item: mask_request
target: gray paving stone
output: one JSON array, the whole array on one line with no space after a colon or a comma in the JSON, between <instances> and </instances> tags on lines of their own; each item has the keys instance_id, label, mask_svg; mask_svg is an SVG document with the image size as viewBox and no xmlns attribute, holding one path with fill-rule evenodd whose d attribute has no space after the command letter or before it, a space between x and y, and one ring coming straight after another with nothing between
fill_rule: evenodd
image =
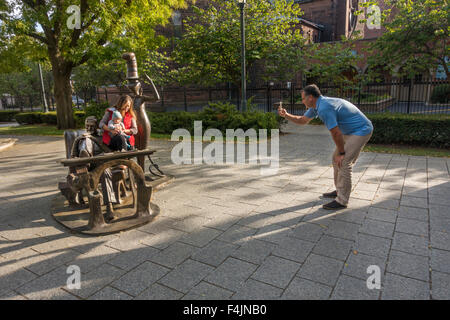
<instances>
[{"instance_id":1,"label":"gray paving stone","mask_svg":"<svg viewBox=\"0 0 450 320\"><path fill-rule=\"evenodd\" d=\"M429 300L430 296L429 283L422 281L405 277L390 273L387 273L384 282L382 282L382 290L381 299L386 300Z\"/></svg>"},{"instance_id":2,"label":"gray paving stone","mask_svg":"<svg viewBox=\"0 0 450 320\"><path fill-rule=\"evenodd\" d=\"M427 222L429 217L428 210L429 209L411 207L401 206L400 205L398 212L398 216L403 218L414 219L422 221Z\"/></svg>"},{"instance_id":3,"label":"gray paving stone","mask_svg":"<svg viewBox=\"0 0 450 320\"><path fill-rule=\"evenodd\" d=\"M431 230L430 234L431 242L431 247L434 248L450 251L450 234L448 233L440 232Z\"/></svg>"},{"instance_id":4,"label":"gray paving stone","mask_svg":"<svg viewBox=\"0 0 450 320\"><path fill-rule=\"evenodd\" d=\"M314 253L336 259L345 261L353 245L353 241L332 237L325 234L316 245L313 250L313 254Z\"/></svg>"},{"instance_id":5,"label":"gray paving stone","mask_svg":"<svg viewBox=\"0 0 450 320\"><path fill-rule=\"evenodd\" d=\"M428 208L428 201L426 198L422 198L406 196L402 196L401 201L401 205L404 206L414 207L421 208Z\"/></svg>"},{"instance_id":6,"label":"gray paving stone","mask_svg":"<svg viewBox=\"0 0 450 320\"><path fill-rule=\"evenodd\" d=\"M290 237L294 237L299 239L306 240L312 242L317 242L325 231L325 228L319 225L311 223L307 223L301 222L298 226L294 227L289 234Z\"/></svg>"},{"instance_id":7,"label":"gray paving stone","mask_svg":"<svg viewBox=\"0 0 450 320\"><path fill-rule=\"evenodd\" d=\"M234 257L243 260L256 264L260 264L264 261L266 257L272 253L277 246L276 244L252 238L245 243L236 250L230 254Z\"/></svg>"},{"instance_id":8,"label":"gray paving stone","mask_svg":"<svg viewBox=\"0 0 450 320\"><path fill-rule=\"evenodd\" d=\"M294 278L284 292L281 299L292 300L321 300L328 299L332 290L332 288L328 286L315 282L305 279L294 277Z\"/></svg>"},{"instance_id":9,"label":"gray paving stone","mask_svg":"<svg viewBox=\"0 0 450 320\"><path fill-rule=\"evenodd\" d=\"M295 238L290 237L286 237L283 241L279 242L277 247L272 251L272 255L303 263L313 248L315 244L311 242Z\"/></svg>"},{"instance_id":10,"label":"gray paving stone","mask_svg":"<svg viewBox=\"0 0 450 320\"><path fill-rule=\"evenodd\" d=\"M159 249L165 249L183 237L186 233L182 231L168 228L163 230L157 234L151 234L150 236L146 237L140 241L143 244Z\"/></svg>"},{"instance_id":11,"label":"gray paving stone","mask_svg":"<svg viewBox=\"0 0 450 320\"><path fill-rule=\"evenodd\" d=\"M383 257L387 257L390 249L391 244L391 240L384 238L360 233L355 241L354 249L358 252L364 253L372 256Z\"/></svg>"},{"instance_id":12,"label":"gray paving stone","mask_svg":"<svg viewBox=\"0 0 450 320\"><path fill-rule=\"evenodd\" d=\"M391 238L392 238L393 233L394 229L394 224L389 222L379 221L367 218L364 222L359 231L359 232L363 233L380 237Z\"/></svg>"},{"instance_id":13,"label":"gray paving stone","mask_svg":"<svg viewBox=\"0 0 450 320\"><path fill-rule=\"evenodd\" d=\"M216 230L211 228L203 227L183 236L179 241L182 242L199 247L203 247L206 245L215 238L221 234L222 234L222 231Z\"/></svg>"},{"instance_id":14,"label":"gray paving stone","mask_svg":"<svg viewBox=\"0 0 450 320\"><path fill-rule=\"evenodd\" d=\"M238 290L232 297L232 299L239 300L264 300L271 299L271 300L279 298L282 292L282 289L252 279L248 279Z\"/></svg>"},{"instance_id":15,"label":"gray paving stone","mask_svg":"<svg viewBox=\"0 0 450 320\"><path fill-rule=\"evenodd\" d=\"M5 264L0 266L0 290L5 291L15 289L20 286L36 278L37 276L31 272L23 268L12 265ZM3 261L0 259L0 263Z\"/></svg>"},{"instance_id":16,"label":"gray paving stone","mask_svg":"<svg viewBox=\"0 0 450 320\"><path fill-rule=\"evenodd\" d=\"M357 224L362 224L367 214L365 211L353 209L350 209L350 210L337 213L334 217L335 220L337 220L354 223Z\"/></svg>"},{"instance_id":17,"label":"gray paving stone","mask_svg":"<svg viewBox=\"0 0 450 320\"><path fill-rule=\"evenodd\" d=\"M345 275L341 275L334 289L332 294L331 299L338 300L377 300L380 295L380 290L376 289L368 289L366 281L358 279Z\"/></svg>"},{"instance_id":18,"label":"gray paving stone","mask_svg":"<svg viewBox=\"0 0 450 320\"><path fill-rule=\"evenodd\" d=\"M178 242L176 242L171 245L165 249L156 254L149 257L148 260L162 265L171 268L175 267L196 252L199 249L190 245Z\"/></svg>"},{"instance_id":19,"label":"gray paving stone","mask_svg":"<svg viewBox=\"0 0 450 320\"><path fill-rule=\"evenodd\" d=\"M210 220L204 217L198 216L190 216L188 217L183 219L175 222L172 226L172 228L188 233L194 231L198 228L209 222Z\"/></svg>"},{"instance_id":20,"label":"gray paving stone","mask_svg":"<svg viewBox=\"0 0 450 320\"><path fill-rule=\"evenodd\" d=\"M382 275L384 272L386 261L386 257L380 258L382 257L377 257L368 255L355 251L349 255L349 256L343 267L342 273L359 279L366 280L370 276L367 272L368 267L374 265L378 266L380 269Z\"/></svg>"},{"instance_id":21,"label":"gray paving stone","mask_svg":"<svg viewBox=\"0 0 450 320\"><path fill-rule=\"evenodd\" d=\"M255 272L251 277L252 278L274 286L282 289L286 287L290 281L294 276L300 267L300 264L281 258L274 256L269 256Z\"/></svg>"},{"instance_id":22,"label":"gray paving stone","mask_svg":"<svg viewBox=\"0 0 450 320\"><path fill-rule=\"evenodd\" d=\"M449 206L450 204L450 200L448 197L448 196L437 194L430 193L429 198L429 203L436 205L436 204L438 205ZM421 204L424 205L426 204Z\"/></svg>"},{"instance_id":23,"label":"gray paving stone","mask_svg":"<svg viewBox=\"0 0 450 320\"><path fill-rule=\"evenodd\" d=\"M129 300L133 298L133 297L123 292L109 286L107 286L89 298L89 300Z\"/></svg>"},{"instance_id":24,"label":"gray paving stone","mask_svg":"<svg viewBox=\"0 0 450 320\"><path fill-rule=\"evenodd\" d=\"M369 210L367 217L374 220L384 221L386 222L395 223L397 218L397 211L393 210L386 209L373 207L370 207Z\"/></svg>"},{"instance_id":25,"label":"gray paving stone","mask_svg":"<svg viewBox=\"0 0 450 320\"><path fill-rule=\"evenodd\" d=\"M373 201L372 206L375 207L383 208L388 209L396 210L398 209L400 205L400 201L396 199L380 198L382 199L377 199Z\"/></svg>"},{"instance_id":26,"label":"gray paving stone","mask_svg":"<svg viewBox=\"0 0 450 320\"><path fill-rule=\"evenodd\" d=\"M437 271L443 272L450 273L450 252L448 251L441 250L437 249L432 249L431 252L431 266L432 270Z\"/></svg>"},{"instance_id":27,"label":"gray paving stone","mask_svg":"<svg viewBox=\"0 0 450 320\"><path fill-rule=\"evenodd\" d=\"M281 242L290 234L291 230L290 228L279 225L273 224L271 224L259 229L254 235L253 237L256 239L263 240L269 242L275 243L277 244Z\"/></svg>"},{"instance_id":28,"label":"gray paving stone","mask_svg":"<svg viewBox=\"0 0 450 320\"><path fill-rule=\"evenodd\" d=\"M133 299L136 300L176 300L180 299L183 295L183 293L177 291L167 287L161 285L157 283L155 283L147 289L138 296Z\"/></svg>"},{"instance_id":29,"label":"gray paving stone","mask_svg":"<svg viewBox=\"0 0 450 320\"><path fill-rule=\"evenodd\" d=\"M89 297L106 286L110 284L124 274L124 271L118 268L113 266L106 263L102 265L90 272L86 274L81 276L81 289L69 289L65 287L64 289L73 294L80 297L85 299ZM69 275L65 274L66 279ZM64 285L66 285L66 280L64 281Z\"/></svg>"},{"instance_id":30,"label":"gray paving stone","mask_svg":"<svg viewBox=\"0 0 450 320\"><path fill-rule=\"evenodd\" d=\"M248 238L254 235L257 231L256 229L250 228L243 226L238 225L234 225L231 227L223 233L218 237L215 239L231 243L237 244L241 244L248 240Z\"/></svg>"},{"instance_id":31,"label":"gray paving stone","mask_svg":"<svg viewBox=\"0 0 450 320\"><path fill-rule=\"evenodd\" d=\"M431 273L432 283L432 299L446 300L450 300L450 275L445 273L438 272L433 270Z\"/></svg>"},{"instance_id":32,"label":"gray paving stone","mask_svg":"<svg viewBox=\"0 0 450 320\"><path fill-rule=\"evenodd\" d=\"M215 270L211 274L205 278L205 281L212 283L224 288L228 289L232 291L237 291L256 269L257 267L256 265L243 261L236 259L231 257L226 260Z\"/></svg>"},{"instance_id":33,"label":"gray paving stone","mask_svg":"<svg viewBox=\"0 0 450 320\"><path fill-rule=\"evenodd\" d=\"M351 223L347 222L339 221L336 220L331 223L326 231L326 235L327 234L334 237L350 240L354 240L357 237L358 231L361 226L358 224Z\"/></svg>"},{"instance_id":34,"label":"gray paving stone","mask_svg":"<svg viewBox=\"0 0 450 320\"><path fill-rule=\"evenodd\" d=\"M35 300L42 299L48 300L49 299L57 299L62 298L73 299L73 296L60 288L66 286L67 279L69 275L66 272L66 266L60 266L60 267L50 272L27 283L16 289L17 292L22 295L29 299Z\"/></svg>"},{"instance_id":35,"label":"gray paving stone","mask_svg":"<svg viewBox=\"0 0 450 320\"><path fill-rule=\"evenodd\" d=\"M437 232L450 233L450 218L444 218L431 216L430 219L430 228L431 232Z\"/></svg>"},{"instance_id":36,"label":"gray paving stone","mask_svg":"<svg viewBox=\"0 0 450 320\"><path fill-rule=\"evenodd\" d=\"M418 255L427 256L429 255L428 241L425 237L402 233L400 232L395 232L393 240L392 249L406 252Z\"/></svg>"},{"instance_id":37,"label":"gray paving stone","mask_svg":"<svg viewBox=\"0 0 450 320\"><path fill-rule=\"evenodd\" d=\"M429 281L429 266L428 257L425 257L402 252L393 250L392 249L387 264L387 272L388 272L408 277L413 278L424 281Z\"/></svg>"},{"instance_id":38,"label":"gray paving stone","mask_svg":"<svg viewBox=\"0 0 450 320\"><path fill-rule=\"evenodd\" d=\"M426 198L428 197L428 194L427 189L423 188L409 187L404 187L402 191L402 195L405 196L413 197Z\"/></svg>"},{"instance_id":39,"label":"gray paving stone","mask_svg":"<svg viewBox=\"0 0 450 320\"><path fill-rule=\"evenodd\" d=\"M413 234L425 237L428 237L428 223L426 222L411 219L401 218L399 217L397 221L396 227L396 231L406 233Z\"/></svg>"},{"instance_id":40,"label":"gray paving stone","mask_svg":"<svg viewBox=\"0 0 450 320\"><path fill-rule=\"evenodd\" d=\"M216 286L203 281L197 285L190 290L181 300L225 300L230 298L233 292Z\"/></svg>"},{"instance_id":41,"label":"gray paving stone","mask_svg":"<svg viewBox=\"0 0 450 320\"><path fill-rule=\"evenodd\" d=\"M132 296L136 296L138 295L155 282L161 278L168 273L170 269L164 267L153 263L148 261L146 261L139 265L138 267L127 273L123 276L115 281L111 285L115 288L121 290Z\"/></svg>"},{"instance_id":42,"label":"gray paving stone","mask_svg":"<svg viewBox=\"0 0 450 320\"><path fill-rule=\"evenodd\" d=\"M341 270L344 262L338 260L318 255L312 253L310 255L302 266L297 274L300 277L331 286L334 286Z\"/></svg>"},{"instance_id":43,"label":"gray paving stone","mask_svg":"<svg viewBox=\"0 0 450 320\"><path fill-rule=\"evenodd\" d=\"M115 266L128 271L134 268L139 265L145 261L150 257L160 252L159 250L152 247L147 246L143 245L142 246L130 251L123 252L119 254L114 256L108 263Z\"/></svg>"},{"instance_id":44,"label":"gray paving stone","mask_svg":"<svg viewBox=\"0 0 450 320\"><path fill-rule=\"evenodd\" d=\"M228 243L216 240L213 240L206 246L200 250L196 251L191 257L193 259L210 265L217 266L219 265L239 247L233 244Z\"/></svg>"},{"instance_id":45,"label":"gray paving stone","mask_svg":"<svg viewBox=\"0 0 450 320\"><path fill-rule=\"evenodd\" d=\"M194 260L188 259L166 275L162 279L158 281L159 283L176 290L181 292L186 293L194 286L214 270L214 268L212 267Z\"/></svg>"},{"instance_id":46,"label":"gray paving stone","mask_svg":"<svg viewBox=\"0 0 450 320\"><path fill-rule=\"evenodd\" d=\"M3 300L27 300L25 297L13 291L6 291L5 293L1 293L0 296L0 301Z\"/></svg>"}]
</instances>

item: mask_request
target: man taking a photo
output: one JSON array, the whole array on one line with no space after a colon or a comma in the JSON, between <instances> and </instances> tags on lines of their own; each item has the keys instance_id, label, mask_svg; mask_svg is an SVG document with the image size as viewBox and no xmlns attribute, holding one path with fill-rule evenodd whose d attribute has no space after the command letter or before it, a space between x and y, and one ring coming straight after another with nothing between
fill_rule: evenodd
<instances>
[{"instance_id":1,"label":"man taking a photo","mask_svg":"<svg viewBox=\"0 0 450 320\"><path fill-rule=\"evenodd\" d=\"M332 192L323 194L324 197L333 198L337 199L327 204L323 205L323 209L335 210L347 207L352 187L352 167L356 162L361 151L372 135L373 130L373 126L370 120L353 104L343 99L323 96L316 84L305 86L301 93L302 97L302 101L308 109L303 116L297 116L289 114L285 109L280 106L278 112L280 116L297 124L303 125L308 123L314 118L318 116L324 123L330 132L336 147L332 157L332 162L334 170L334 182L336 190Z\"/></svg>"}]
</instances>

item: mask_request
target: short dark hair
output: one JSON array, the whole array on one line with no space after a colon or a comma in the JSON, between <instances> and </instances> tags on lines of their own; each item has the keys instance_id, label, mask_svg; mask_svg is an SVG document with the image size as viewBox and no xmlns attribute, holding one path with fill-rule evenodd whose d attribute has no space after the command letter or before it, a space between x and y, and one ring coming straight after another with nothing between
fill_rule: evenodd
<instances>
[{"instance_id":1,"label":"short dark hair","mask_svg":"<svg viewBox=\"0 0 450 320\"><path fill-rule=\"evenodd\" d=\"M306 94L304 95L312 95L312 96L317 98L321 96L321 92L317 85L315 84L310 84L312 85L308 85L301 90Z\"/></svg>"}]
</instances>

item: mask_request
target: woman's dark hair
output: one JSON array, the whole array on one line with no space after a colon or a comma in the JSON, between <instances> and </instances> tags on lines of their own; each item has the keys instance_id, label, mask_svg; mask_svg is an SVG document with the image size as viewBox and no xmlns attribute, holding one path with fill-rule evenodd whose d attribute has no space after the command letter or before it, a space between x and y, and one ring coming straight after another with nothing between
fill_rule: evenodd
<instances>
[{"instance_id":1,"label":"woman's dark hair","mask_svg":"<svg viewBox=\"0 0 450 320\"><path fill-rule=\"evenodd\" d=\"M312 95L312 96L317 98L321 96L321 92L317 85L313 84L309 85L308 85L304 88L301 90L305 93L306 97L308 95Z\"/></svg>"}]
</instances>

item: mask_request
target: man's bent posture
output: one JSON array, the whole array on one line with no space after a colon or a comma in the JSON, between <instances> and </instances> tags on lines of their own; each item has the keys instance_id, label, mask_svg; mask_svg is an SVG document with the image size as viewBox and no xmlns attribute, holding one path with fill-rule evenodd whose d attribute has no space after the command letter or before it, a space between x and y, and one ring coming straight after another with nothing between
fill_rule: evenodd
<instances>
[{"instance_id":1,"label":"man's bent posture","mask_svg":"<svg viewBox=\"0 0 450 320\"><path fill-rule=\"evenodd\" d=\"M297 124L307 124L317 116L323 121L330 132L336 145L336 149L333 154L332 158L332 162L334 169L334 181L336 190L332 192L323 194L325 197L336 198L336 200L324 205L323 208L333 210L347 207L352 187L352 168L365 144L369 141L373 131L373 126L370 120L353 104L343 99L323 96L317 86L313 84L305 87L301 93L302 97L302 101L308 109L303 116L297 116L287 113L285 109L281 107L278 108L279 115Z\"/></svg>"}]
</instances>

